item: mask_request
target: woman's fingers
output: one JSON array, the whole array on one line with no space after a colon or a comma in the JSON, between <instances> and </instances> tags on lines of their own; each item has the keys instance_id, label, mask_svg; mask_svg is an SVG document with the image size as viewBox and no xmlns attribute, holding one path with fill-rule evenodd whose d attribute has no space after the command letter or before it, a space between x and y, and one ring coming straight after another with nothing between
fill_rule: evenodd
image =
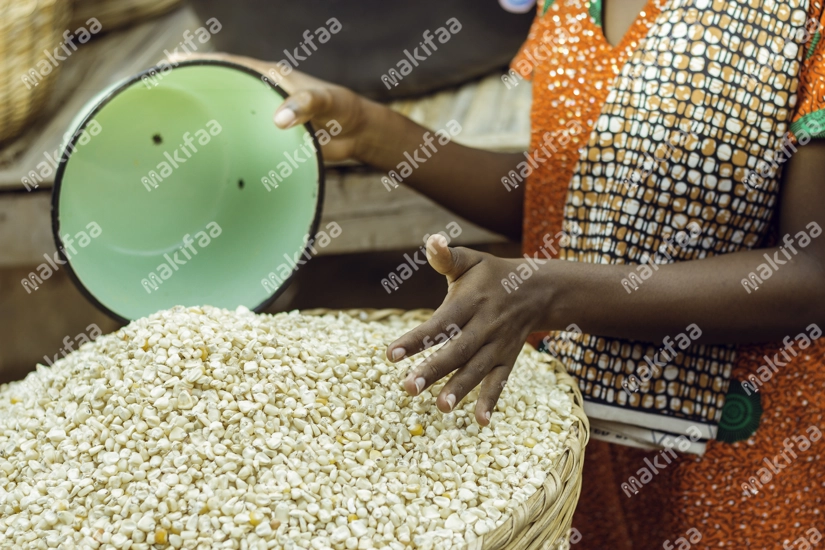
<instances>
[{"instance_id":1,"label":"woman's fingers","mask_svg":"<svg viewBox=\"0 0 825 550\"><path fill-rule=\"evenodd\" d=\"M471 317L469 308L461 307L457 301L452 300L448 297L439 309L435 312L431 318L402 336L388 346L387 351L387 358L393 362L397 362L404 358L413 356L435 345L445 342L450 339L457 339L462 333L462 327L467 324Z\"/></svg>"},{"instance_id":2,"label":"woman's fingers","mask_svg":"<svg viewBox=\"0 0 825 550\"><path fill-rule=\"evenodd\" d=\"M443 305L435 313L432 318L395 341L388 347L387 354L388 359L395 361L414 355L438 343L444 342L444 338L454 338L456 334L471 318L473 309L467 297L461 301L448 294ZM463 248L448 248L445 237L437 234L427 239L427 258L433 268L440 273L446 275L450 284L463 275L469 269L481 262L482 256L477 252Z\"/></svg>"},{"instance_id":3,"label":"woman's fingers","mask_svg":"<svg viewBox=\"0 0 825 550\"><path fill-rule=\"evenodd\" d=\"M480 425L485 426L490 423L491 416L497 402L506 384L507 379L513 367L514 360L508 365L501 365L494 368L487 375L482 382L479 397L476 404L475 411L476 420Z\"/></svg>"},{"instance_id":4,"label":"woman's fingers","mask_svg":"<svg viewBox=\"0 0 825 550\"><path fill-rule=\"evenodd\" d=\"M497 347L493 344L486 344L462 367L457 370L443 387L436 401L437 406L441 411L446 413L451 411L482 381L495 364Z\"/></svg>"},{"instance_id":5,"label":"woman's fingers","mask_svg":"<svg viewBox=\"0 0 825 550\"><path fill-rule=\"evenodd\" d=\"M438 350L411 369L404 381L404 388L412 395L417 395L422 391L450 373L460 368L466 364L483 344L477 327L454 332L457 334Z\"/></svg>"},{"instance_id":6,"label":"woman's fingers","mask_svg":"<svg viewBox=\"0 0 825 550\"><path fill-rule=\"evenodd\" d=\"M426 244L427 258L431 266L439 273L446 276L450 284L463 275L467 271L482 261L482 257L480 253L463 247L451 248L448 246L446 238L440 234L436 234L429 237Z\"/></svg>"},{"instance_id":7,"label":"woman's fingers","mask_svg":"<svg viewBox=\"0 0 825 550\"><path fill-rule=\"evenodd\" d=\"M317 116L323 116L328 114L333 110L334 102L334 93L329 87L309 90L303 90L292 95L275 111L274 122L280 128L284 129L305 123Z\"/></svg>"}]
</instances>

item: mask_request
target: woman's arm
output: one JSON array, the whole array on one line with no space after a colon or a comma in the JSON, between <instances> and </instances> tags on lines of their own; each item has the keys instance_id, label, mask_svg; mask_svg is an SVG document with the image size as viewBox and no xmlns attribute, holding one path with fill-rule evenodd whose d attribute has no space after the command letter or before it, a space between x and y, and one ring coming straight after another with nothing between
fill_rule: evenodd
<instances>
[{"instance_id":1,"label":"woman's arm","mask_svg":"<svg viewBox=\"0 0 825 550\"><path fill-rule=\"evenodd\" d=\"M552 262L532 287L549 287L551 296L542 325L549 328L561 328L574 321L586 333L659 342L666 336L684 332L686 324L695 323L702 329L701 343L744 343L780 340L787 335L795 335L812 322L825 325L825 236L813 237L812 227L825 228L825 141L813 141L800 149L789 161L783 178L779 216L779 243L775 247L720 255L705 259L663 265L629 294L619 282L637 267L632 265L592 265L573 262ZM742 282L751 272L759 276L759 264L765 264L772 273L756 290L743 288ZM812 238L803 249L797 235L801 232Z\"/></svg>"},{"instance_id":2,"label":"woman's arm","mask_svg":"<svg viewBox=\"0 0 825 550\"><path fill-rule=\"evenodd\" d=\"M326 128L334 119L342 130L321 148L325 159L333 161L353 159L385 171L396 170L399 163L406 161L405 152L423 160L403 182L459 215L485 228L519 241L522 229L523 201L523 185L508 192L501 183L501 178L525 159L522 154L504 154L464 147L452 141L443 146L432 136L437 129L427 129L383 105L369 100L343 87L329 83L294 70L284 76L276 64L251 58L218 53L208 54L178 54L170 58L172 62L194 59L218 59L247 66L267 76L290 94L273 115L274 123L284 129L310 121L316 128ZM429 158L421 148L428 133L432 144Z\"/></svg>"},{"instance_id":3,"label":"woman's arm","mask_svg":"<svg viewBox=\"0 0 825 550\"><path fill-rule=\"evenodd\" d=\"M797 334L812 322L825 326L825 236L820 235L825 224L825 143L814 141L799 149L787 166L782 185L780 215L780 237L789 236L780 244L790 259L778 247L726 254L707 259L663 265L629 295L621 282L635 267L631 265L608 265L546 260L515 291L500 284L526 260L503 259L463 248L448 248L440 234L430 238L428 257L433 268L448 278L448 294L432 319L388 346L388 357L395 360L418 353L440 334L451 334L450 325L457 325L462 332L410 372L403 384L413 395L455 371L440 393L437 403L441 411L448 411L480 382L482 389L475 411L479 423L486 424L527 334L540 330L563 330L574 322L585 333L655 342L680 333L692 322L700 327L704 343L730 343L781 340L784 336ZM741 282L761 264L771 265L764 255L768 254L776 265L769 278L748 294Z\"/></svg>"},{"instance_id":4,"label":"woman's arm","mask_svg":"<svg viewBox=\"0 0 825 550\"><path fill-rule=\"evenodd\" d=\"M443 147L437 146L437 151L403 182L455 213L483 227L519 241L522 230L524 185L509 191L501 184L501 179L520 162L525 160L523 154L498 153L465 147L452 141ZM366 124L369 129L354 156L359 160L383 171L396 170L398 163L405 160L404 152L411 154L422 146L425 134L431 131L380 104L364 99Z\"/></svg>"}]
</instances>

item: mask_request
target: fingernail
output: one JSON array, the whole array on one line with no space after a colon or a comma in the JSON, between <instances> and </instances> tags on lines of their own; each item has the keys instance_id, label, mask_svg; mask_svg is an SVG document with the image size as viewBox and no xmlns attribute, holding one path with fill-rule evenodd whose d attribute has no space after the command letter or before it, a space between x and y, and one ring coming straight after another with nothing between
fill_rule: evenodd
<instances>
[{"instance_id":1,"label":"fingernail","mask_svg":"<svg viewBox=\"0 0 825 550\"><path fill-rule=\"evenodd\" d=\"M491 412L487 411L489 412L486 412L484 416L485 416L486 420L489 422L491 418Z\"/></svg>"},{"instance_id":2,"label":"fingernail","mask_svg":"<svg viewBox=\"0 0 825 550\"><path fill-rule=\"evenodd\" d=\"M392 357L393 361L397 361L404 357L406 353L406 349L399 347L401 348L397 348L392 351Z\"/></svg>"},{"instance_id":3,"label":"fingernail","mask_svg":"<svg viewBox=\"0 0 825 550\"><path fill-rule=\"evenodd\" d=\"M286 128L290 126L296 119L296 115L293 109L285 108L275 114L274 121L276 125L282 128Z\"/></svg>"},{"instance_id":4,"label":"fingernail","mask_svg":"<svg viewBox=\"0 0 825 550\"><path fill-rule=\"evenodd\" d=\"M424 389L425 383L426 383L424 377L420 377L415 379L415 385L417 390L417 394L418 394Z\"/></svg>"},{"instance_id":5,"label":"fingernail","mask_svg":"<svg viewBox=\"0 0 825 550\"><path fill-rule=\"evenodd\" d=\"M450 410L452 411L456 401L456 396L453 394L449 394L445 399L448 405Z\"/></svg>"}]
</instances>

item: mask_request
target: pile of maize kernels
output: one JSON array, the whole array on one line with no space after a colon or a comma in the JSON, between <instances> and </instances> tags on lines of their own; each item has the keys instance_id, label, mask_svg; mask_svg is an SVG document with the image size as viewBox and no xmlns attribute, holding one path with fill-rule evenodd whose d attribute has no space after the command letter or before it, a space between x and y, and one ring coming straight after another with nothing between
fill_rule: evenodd
<instances>
[{"instance_id":1,"label":"pile of maize kernels","mask_svg":"<svg viewBox=\"0 0 825 550\"><path fill-rule=\"evenodd\" d=\"M476 424L473 412L477 389L448 414L439 413L434 402L442 383L412 398L400 386L407 369L430 352L393 364L386 360L386 345L417 324L394 317L378 324L339 314L312 316L299 314L257 315L244 308L232 311L208 307L176 307L136 321L77 350L49 367L40 365L22 381L0 386L0 548L188 549L355 548L459 548L501 525L511 510L540 489L571 425L571 400L566 387L558 385L547 357L525 346L487 428Z\"/></svg>"}]
</instances>

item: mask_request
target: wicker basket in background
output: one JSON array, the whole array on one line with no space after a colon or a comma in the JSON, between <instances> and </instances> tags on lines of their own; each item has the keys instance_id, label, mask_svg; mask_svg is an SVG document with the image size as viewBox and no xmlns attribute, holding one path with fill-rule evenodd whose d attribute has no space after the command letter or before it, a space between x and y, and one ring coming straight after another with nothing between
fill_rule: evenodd
<instances>
[{"instance_id":1,"label":"wicker basket in background","mask_svg":"<svg viewBox=\"0 0 825 550\"><path fill-rule=\"evenodd\" d=\"M70 3L65 0L0 0L0 143L19 135L39 112L55 83L59 68L52 66L43 50L51 51L62 43L62 33L67 29L70 17ZM43 60L50 69L43 75L37 65Z\"/></svg>"},{"instance_id":2,"label":"wicker basket in background","mask_svg":"<svg viewBox=\"0 0 825 550\"><path fill-rule=\"evenodd\" d=\"M559 361L553 359L558 385L567 387L573 401L572 415L576 419L569 431L569 435L565 443L565 450L556 460L552 471L546 472L547 477L543 487L517 508L498 528L476 540L467 550L540 550L569 548L568 541L574 511L580 495L584 460L584 450L589 438L589 422L582 408L583 399L577 384ZM406 319L424 322L431 317L433 310L424 309L407 311L395 309L355 309L343 311L352 317L366 321L382 322L392 316L399 315ZM302 314L321 315L334 311L325 309L303 310Z\"/></svg>"},{"instance_id":3,"label":"wicker basket in background","mask_svg":"<svg viewBox=\"0 0 825 550\"><path fill-rule=\"evenodd\" d=\"M87 26L87 21L93 17L100 21L104 32L108 32L122 26L139 22L145 19L159 15L170 10L181 3L181 0L72 0L73 9L71 25L72 29L82 26Z\"/></svg>"}]
</instances>

